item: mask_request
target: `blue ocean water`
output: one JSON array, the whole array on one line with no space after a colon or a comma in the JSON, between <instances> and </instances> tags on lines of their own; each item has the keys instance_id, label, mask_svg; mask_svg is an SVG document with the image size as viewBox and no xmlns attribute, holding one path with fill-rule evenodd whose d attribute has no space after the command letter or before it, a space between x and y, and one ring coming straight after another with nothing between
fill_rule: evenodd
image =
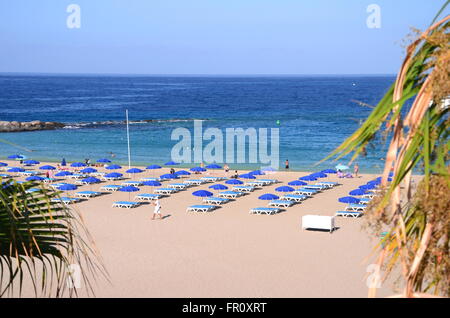
<instances>
[{"instance_id":1,"label":"blue ocean water","mask_svg":"<svg viewBox=\"0 0 450 318\"><path fill-rule=\"evenodd\" d=\"M315 170L336 165L336 162L327 162L317 167L313 166L326 156L357 128L361 121L367 117L372 109L356 104L353 99L375 105L394 81L394 76L305 76L293 77L277 76L217 77L148 76L88 76L0 75L0 120L30 121L35 120L65 122L67 127L59 130L12 133L1 133L0 138L24 148L0 143L0 160L13 153L21 153L33 159L59 161L63 157L70 161L76 160L110 158L114 155L114 162L127 163L127 149L125 117L125 109L129 110L130 128L132 164L140 165L166 162L171 159L171 149L178 142L171 140L171 133L175 128L184 127L193 131L193 119L202 119L204 129L211 127L218 128L225 132L225 128L280 128L280 166L288 159L293 170ZM386 146L381 144L370 151L367 156L357 160L362 172L381 172ZM230 164L231 168L257 168L261 164ZM154 122L139 122L152 119ZM347 159L338 161L346 164Z\"/></svg>"}]
</instances>

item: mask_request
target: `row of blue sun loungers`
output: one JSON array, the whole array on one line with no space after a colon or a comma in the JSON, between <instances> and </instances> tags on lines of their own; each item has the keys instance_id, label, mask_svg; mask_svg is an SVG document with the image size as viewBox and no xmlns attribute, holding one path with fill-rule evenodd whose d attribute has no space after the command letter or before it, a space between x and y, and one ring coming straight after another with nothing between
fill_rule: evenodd
<instances>
[{"instance_id":1,"label":"row of blue sun loungers","mask_svg":"<svg viewBox=\"0 0 450 318\"><path fill-rule=\"evenodd\" d=\"M290 194L286 194L277 200L273 200L268 203L269 207L260 207L251 209L250 212L252 214L275 214L280 212L282 208L287 208L308 198L324 190L332 188L339 184L336 182L320 182L314 185L309 185L303 186L299 188L295 191Z\"/></svg>"},{"instance_id":2,"label":"row of blue sun loungers","mask_svg":"<svg viewBox=\"0 0 450 318\"><path fill-rule=\"evenodd\" d=\"M242 196L255 190L256 186L262 186L272 184L279 181L272 179L262 179L262 180L247 182L246 185L242 185L234 186L232 191L223 191L218 193L216 197L210 197L203 199L203 202L210 204L208 205L193 205L188 207L186 211L189 212L210 212L216 209L221 205L230 202L231 199L235 199ZM271 211L280 210L273 208L266 208Z\"/></svg>"}]
</instances>

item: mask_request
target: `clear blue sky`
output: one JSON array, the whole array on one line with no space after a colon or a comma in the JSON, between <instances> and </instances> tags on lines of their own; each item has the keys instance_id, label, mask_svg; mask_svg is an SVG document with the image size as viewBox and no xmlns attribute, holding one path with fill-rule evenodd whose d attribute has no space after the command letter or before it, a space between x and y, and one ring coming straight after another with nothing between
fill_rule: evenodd
<instances>
[{"instance_id":1,"label":"clear blue sky","mask_svg":"<svg viewBox=\"0 0 450 318\"><path fill-rule=\"evenodd\" d=\"M392 74L398 70L403 51L401 43L412 26L423 29L427 27L444 1L436 0L206 0L1 0L0 5L0 72L87 73L158 74ZM81 6L81 29L66 28L66 8L71 2ZM381 29L370 29L366 26L367 6L374 3L381 7Z\"/></svg>"}]
</instances>

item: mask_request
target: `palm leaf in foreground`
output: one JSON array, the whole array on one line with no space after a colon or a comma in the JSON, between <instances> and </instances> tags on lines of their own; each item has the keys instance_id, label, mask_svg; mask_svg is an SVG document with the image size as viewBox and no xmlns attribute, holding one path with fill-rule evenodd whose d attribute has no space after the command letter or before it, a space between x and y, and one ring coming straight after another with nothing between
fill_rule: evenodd
<instances>
[{"instance_id":1,"label":"palm leaf in foreground","mask_svg":"<svg viewBox=\"0 0 450 318\"><path fill-rule=\"evenodd\" d=\"M359 129L326 158L334 157L338 159L352 153L351 161L362 154L380 130L385 129L385 134L391 137L382 179L383 195L369 206L367 213L370 228L377 232L381 229L388 229L387 234L375 248L378 253L377 262L385 271L385 280L399 264L403 281L403 292L398 296L409 297L422 297L430 294L450 296L450 261L448 257L450 232L450 183L448 163L449 159L449 109L442 101L450 97L450 34L450 15L432 25L407 47L407 53L395 82ZM423 170L424 176L411 198L412 170ZM395 174L392 183L388 184L387 180L390 171ZM368 296L375 296L375 288L371 288ZM450 1L446 1L445 8Z\"/></svg>"},{"instance_id":2,"label":"palm leaf in foreground","mask_svg":"<svg viewBox=\"0 0 450 318\"><path fill-rule=\"evenodd\" d=\"M77 288L70 288L80 279L88 295L93 295L94 291L92 283L92 278L99 273L107 277L106 272L100 261L97 253L93 248L93 242L83 223L80 214L60 203L50 200L58 197L58 192L42 187L38 192L29 192L28 190L39 185L28 182L20 184L13 181L2 182L0 193L0 296L8 296L21 295L23 286L26 279L30 280L36 296L48 297L77 296ZM80 270L73 275L71 269L74 264Z\"/></svg>"}]
</instances>

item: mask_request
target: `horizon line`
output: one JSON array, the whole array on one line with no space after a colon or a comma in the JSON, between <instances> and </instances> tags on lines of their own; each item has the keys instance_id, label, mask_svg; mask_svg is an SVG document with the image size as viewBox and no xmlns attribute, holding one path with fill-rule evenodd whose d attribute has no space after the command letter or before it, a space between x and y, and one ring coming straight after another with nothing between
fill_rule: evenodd
<instances>
[{"instance_id":1,"label":"horizon line","mask_svg":"<svg viewBox=\"0 0 450 318\"><path fill-rule=\"evenodd\" d=\"M0 76L22 75L23 76L121 76L152 77L291 77L324 76L396 76L396 73L302 73L282 73L278 74L274 73L273 74L267 73L238 73L234 74L208 73L168 73L164 74L152 73L149 74L145 73L82 73L36 72L0 72Z\"/></svg>"}]
</instances>

